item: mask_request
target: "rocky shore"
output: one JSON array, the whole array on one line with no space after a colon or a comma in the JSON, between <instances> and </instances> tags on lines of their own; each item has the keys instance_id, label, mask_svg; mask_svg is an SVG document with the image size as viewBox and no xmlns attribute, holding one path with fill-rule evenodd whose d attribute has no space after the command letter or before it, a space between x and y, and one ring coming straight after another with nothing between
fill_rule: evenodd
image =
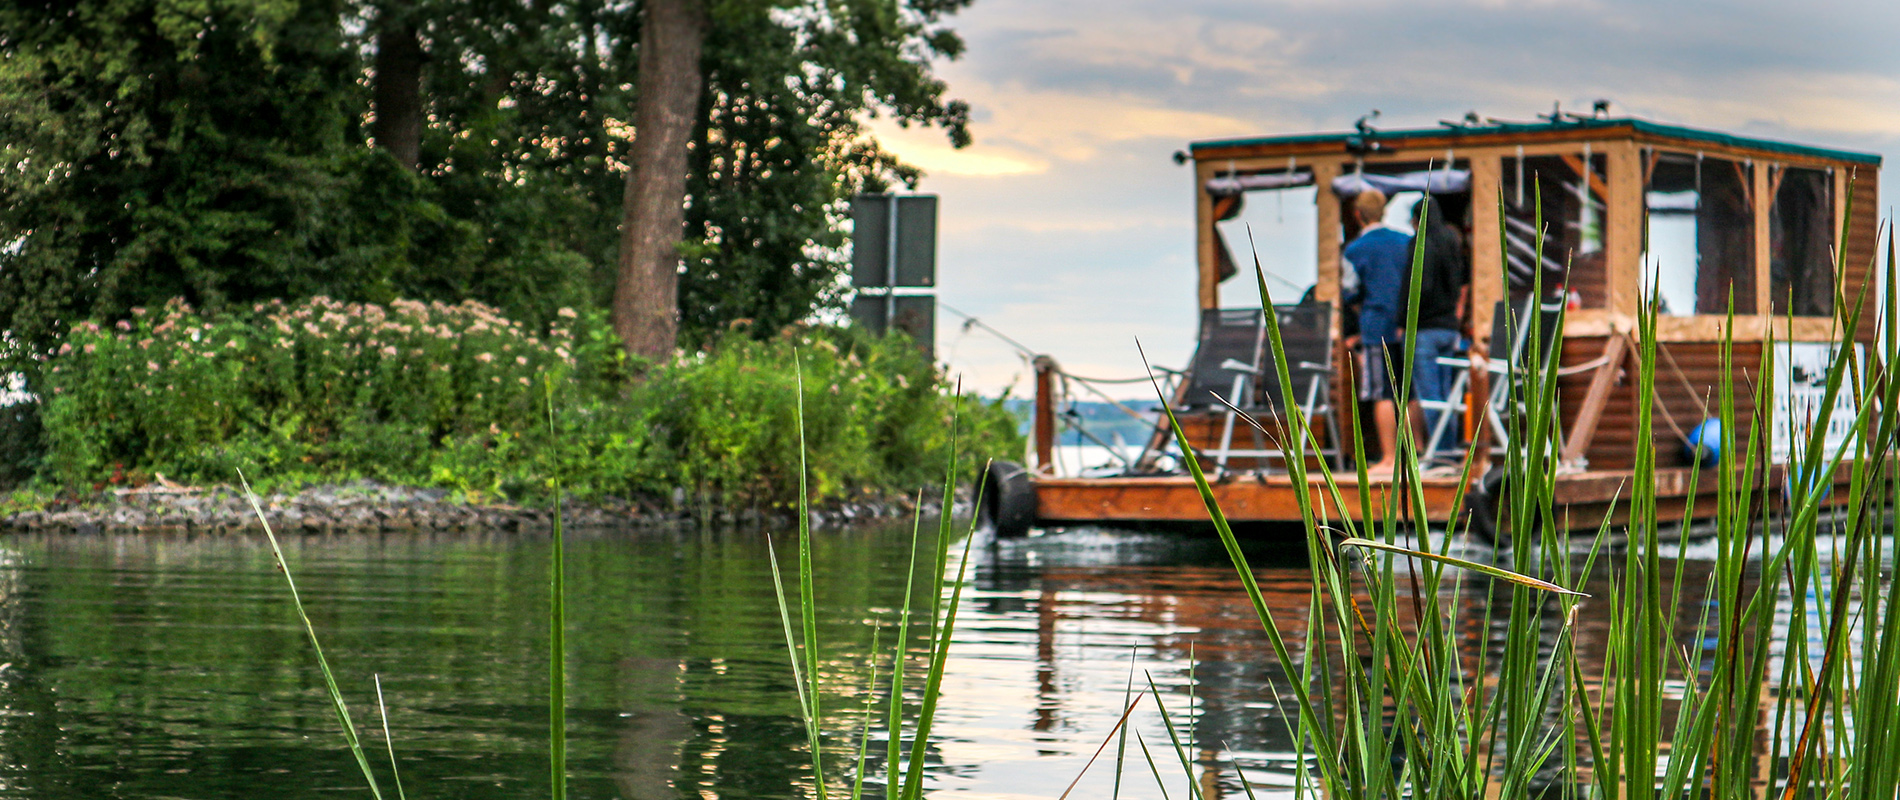
<instances>
[{"instance_id":1,"label":"rocky shore","mask_svg":"<svg viewBox=\"0 0 1900 800\"><path fill-rule=\"evenodd\" d=\"M277 493L257 498L272 529L281 534L317 534L386 531L527 531L552 529L551 508L463 502L447 490L399 487L363 481L347 484L309 487L294 494ZM152 486L106 492L90 498L55 502L38 509L17 511L0 517L0 531L85 534L140 532L206 533L261 532L259 518L241 492L229 487ZM796 517L791 512L747 510L722 513L707 521L680 502L664 508L628 501L611 500L601 503L564 503L563 523L570 528L648 527L701 521L733 525L791 525ZM843 504L811 511L813 527L828 527L911 514L916 504L901 498L892 501Z\"/></svg>"}]
</instances>

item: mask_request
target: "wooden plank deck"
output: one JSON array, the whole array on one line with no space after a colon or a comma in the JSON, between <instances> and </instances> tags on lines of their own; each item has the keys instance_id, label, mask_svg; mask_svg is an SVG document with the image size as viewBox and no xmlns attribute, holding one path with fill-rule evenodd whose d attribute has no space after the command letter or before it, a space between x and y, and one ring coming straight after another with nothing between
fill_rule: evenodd
<instances>
[{"instance_id":1,"label":"wooden plank deck","mask_svg":"<svg viewBox=\"0 0 1900 800\"><path fill-rule=\"evenodd\" d=\"M1083 478L1036 477L1037 519L1040 525L1090 524L1191 523L1208 521L1207 513L1192 477L1181 475L1145 477ZM1595 530L1608 515L1613 524L1626 521L1633 477L1630 470L1595 470L1556 475L1553 496L1559 517L1575 530ZM1229 521L1251 523L1298 523L1301 519L1298 488L1286 474L1233 473L1211 485L1216 499ZM1659 521L1677 521L1686 517L1705 518L1714 515L1716 476L1705 470L1696 480L1691 497L1691 468L1657 468L1655 476ZM1426 478L1418 485L1430 523L1446 523L1455 517L1458 478L1454 476ZM1319 477L1309 477L1305 488L1319 517L1336 519L1343 515ZM1339 478L1339 490L1351 519L1361 518L1357 476L1346 475ZM1394 489L1389 478L1369 482L1372 513L1378 518ZM1847 468L1837 473L1837 490L1830 503L1840 503ZM1777 484L1782 480L1779 468L1771 470L1768 480Z\"/></svg>"},{"instance_id":2,"label":"wooden plank deck","mask_svg":"<svg viewBox=\"0 0 1900 800\"><path fill-rule=\"evenodd\" d=\"M1197 487L1189 476L1106 478L1037 478L1034 483L1038 503L1037 518L1044 524L1128 522L1205 522L1208 517ZM1299 490L1288 476L1235 473L1211 485L1225 517L1234 522L1300 522ZM1453 503L1458 481L1454 478L1427 478L1420 484L1429 518L1437 523L1450 519L1456 510ZM1309 479L1305 488L1319 516L1340 518L1334 499L1317 477ZM1338 486L1353 519L1360 516L1357 476L1342 476ZM1369 484L1375 517L1393 490L1389 479Z\"/></svg>"}]
</instances>

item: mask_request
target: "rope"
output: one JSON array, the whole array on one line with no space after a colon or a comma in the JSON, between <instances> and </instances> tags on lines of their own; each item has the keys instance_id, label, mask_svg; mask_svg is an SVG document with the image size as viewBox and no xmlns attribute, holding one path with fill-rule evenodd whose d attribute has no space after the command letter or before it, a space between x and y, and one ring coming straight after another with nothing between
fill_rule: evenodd
<instances>
[{"instance_id":1,"label":"rope","mask_svg":"<svg viewBox=\"0 0 1900 800\"><path fill-rule=\"evenodd\" d=\"M939 301L938 306L964 319L964 330L975 327L993 335L1018 351L1020 355L1032 359L1042 355L977 318L960 310ZM1145 376L1122 378L1101 378L1081 376L1066 372L1051 360L1051 365L1057 374L1070 379L1089 384L1131 384L1148 382L1149 378ZM1157 371L1178 375L1180 371L1157 367Z\"/></svg>"},{"instance_id":2,"label":"rope","mask_svg":"<svg viewBox=\"0 0 1900 800\"><path fill-rule=\"evenodd\" d=\"M1696 404L1704 419L1710 418L1705 401L1698 397L1693 386L1679 366L1666 346L1659 342L1657 348L1667 362L1671 372L1678 379L1686 393Z\"/></svg>"},{"instance_id":3,"label":"rope","mask_svg":"<svg viewBox=\"0 0 1900 800\"><path fill-rule=\"evenodd\" d=\"M1101 384L1120 384L1145 383L1149 381L1148 377L1139 377L1110 379L1079 376L1062 370L1058 367L1057 372L1065 377L1084 383ZM1157 372L1176 373L1179 371L1156 367Z\"/></svg>"},{"instance_id":4,"label":"rope","mask_svg":"<svg viewBox=\"0 0 1900 800\"><path fill-rule=\"evenodd\" d=\"M964 319L966 329L972 326L980 328L1008 344L1024 356L1033 358L1040 354L973 316L955 308L939 300L938 306Z\"/></svg>"},{"instance_id":5,"label":"rope","mask_svg":"<svg viewBox=\"0 0 1900 800\"><path fill-rule=\"evenodd\" d=\"M1692 386L1669 352L1661 343L1657 343L1657 349L1668 363L1670 370L1679 381L1692 401L1696 403L1704 418L1708 418L1707 408L1704 400L1695 393ZM1650 401L1653 408L1660 411L1664 421L1683 445L1690 445L1690 439L1666 404L1662 402L1659 393L1651 392ZM1624 338L1632 353L1640 355L1642 351L1633 338L1626 331L1619 334Z\"/></svg>"}]
</instances>

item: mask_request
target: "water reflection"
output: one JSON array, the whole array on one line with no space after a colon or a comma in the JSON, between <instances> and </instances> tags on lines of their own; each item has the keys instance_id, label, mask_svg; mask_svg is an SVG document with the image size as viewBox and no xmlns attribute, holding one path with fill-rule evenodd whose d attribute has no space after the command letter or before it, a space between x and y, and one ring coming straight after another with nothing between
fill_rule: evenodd
<instances>
[{"instance_id":1,"label":"water reflection","mask_svg":"<svg viewBox=\"0 0 1900 800\"><path fill-rule=\"evenodd\" d=\"M65 536L0 538L0 798L310 798L362 792L267 548L253 538ZM1194 764L1184 772L1156 706L1144 701L1130 725L1156 759L1153 772L1131 736L1121 795L1148 798L1186 797L1192 781L1210 798L1241 794L1232 764L1246 768L1258 797L1290 796L1297 757L1289 729L1295 683L1275 659L1218 541L1078 528L1013 542L974 541L971 571L927 761L934 793L973 798L1057 798L1078 775L1120 717L1127 691L1155 683ZM577 798L784 798L809 782L809 767L761 533L680 531L574 535L569 546L572 794ZM546 537L368 535L293 539L286 552L359 722L374 719L371 675L381 674L409 797L514 798L545 792ZM887 648L903 593L909 529L897 527L819 533L815 546L827 744L843 764L870 679L871 622L881 624ZM1291 644L1303 638L1309 582L1301 549L1263 540L1248 547L1261 587ZM1508 597L1477 581L1451 582L1456 594L1418 601L1449 614L1476 654L1499 645ZM1689 552L1675 641L1699 649L1708 564ZM1598 675L1608 604L1586 600L1577 627L1586 676ZM1074 796L1105 796L1115 788L1113 741ZM1585 590L1606 598L1609 574L1602 570ZM911 694L921 682L921 652L913 647ZM881 776L883 739L876 740L870 761ZM1539 606L1546 637L1560 622Z\"/></svg>"}]
</instances>

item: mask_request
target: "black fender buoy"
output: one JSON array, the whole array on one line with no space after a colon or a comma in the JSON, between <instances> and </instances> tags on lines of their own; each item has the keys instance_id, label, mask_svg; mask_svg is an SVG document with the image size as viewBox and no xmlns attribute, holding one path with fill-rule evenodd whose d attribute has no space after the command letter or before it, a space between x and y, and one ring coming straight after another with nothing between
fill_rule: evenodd
<instances>
[{"instance_id":1,"label":"black fender buoy","mask_svg":"<svg viewBox=\"0 0 1900 800\"><path fill-rule=\"evenodd\" d=\"M1500 467L1494 467L1481 476L1473 487L1467 490L1465 501L1466 511L1469 515L1468 530L1494 547L1508 547L1510 538L1509 531L1499 532L1497 515L1498 509L1503 507L1506 484L1506 471Z\"/></svg>"},{"instance_id":2,"label":"black fender buoy","mask_svg":"<svg viewBox=\"0 0 1900 800\"><path fill-rule=\"evenodd\" d=\"M979 525L993 531L999 538L1014 538L1026 535L1035 522L1036 499L1029 472L1022 464L1006 461L994 461L985 476L979 513Z\"/></svg>"}]
</instances>

